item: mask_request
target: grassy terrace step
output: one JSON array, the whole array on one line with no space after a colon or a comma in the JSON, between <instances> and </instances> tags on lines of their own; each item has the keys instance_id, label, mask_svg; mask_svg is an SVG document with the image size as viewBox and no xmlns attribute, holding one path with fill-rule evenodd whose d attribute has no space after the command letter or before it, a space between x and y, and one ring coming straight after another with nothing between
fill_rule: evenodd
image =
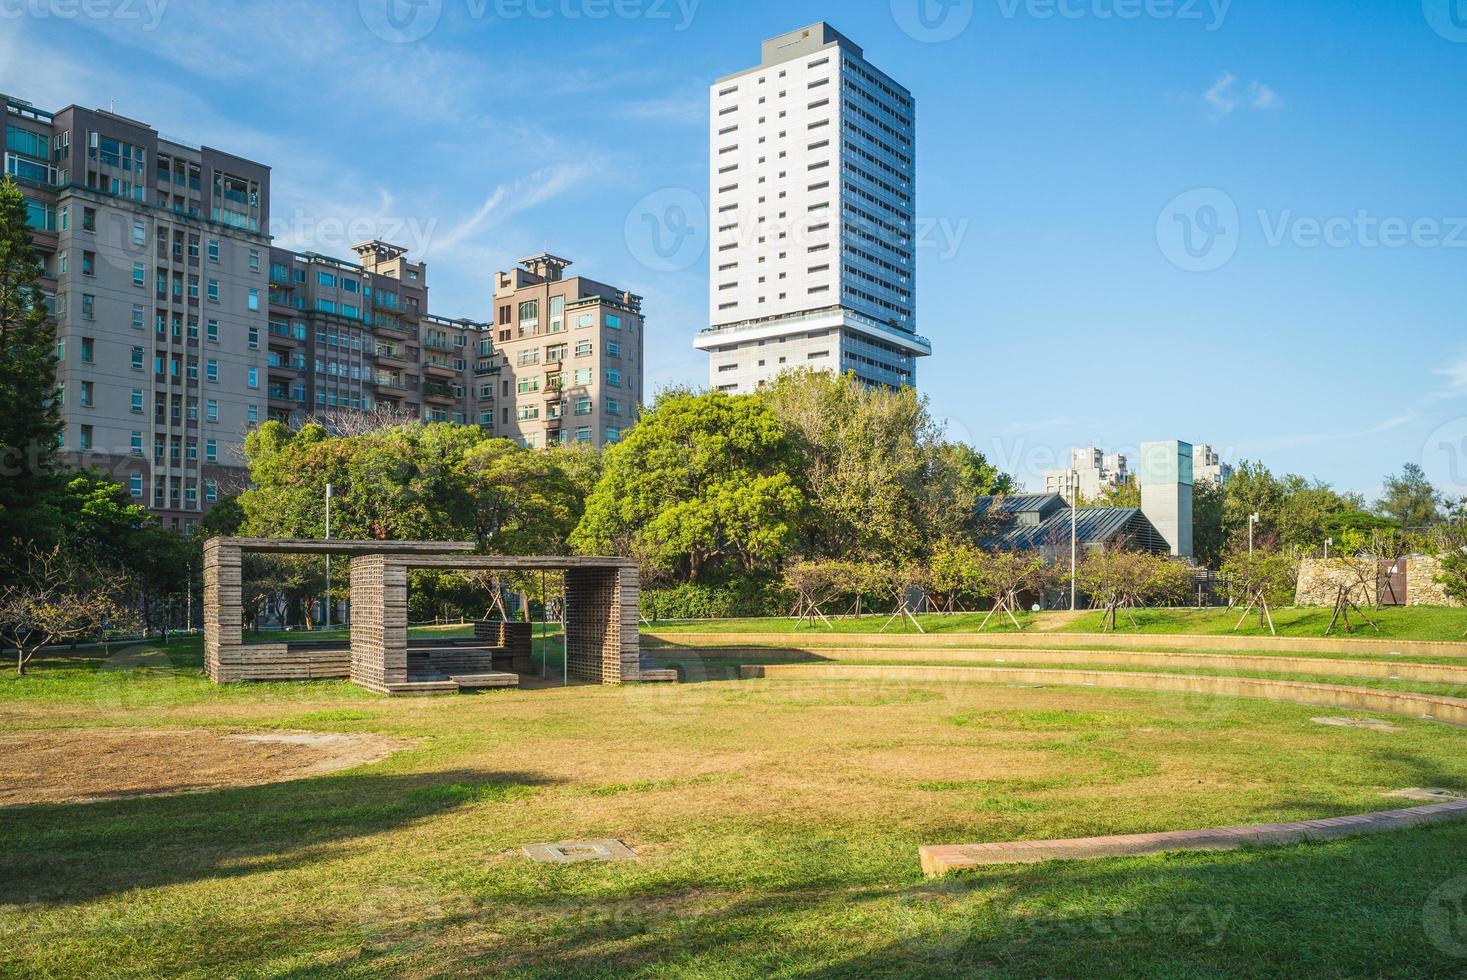
<instances>
[{"instance_id":1,"label":"grassy terrace step","mask_svg":"<svg viewBox=\"0 0 1467 980\"><path fill-rule=\"evenodd\" d=\"M1467 631L1467 609L1416 606L1368 610L1381 632L1366 627L1354 634L1354 638L1462 642ZM1132 626L1123 612L1120 618L1124 633L1230 636L1242 612L1219 609L1132 609L1137 625ZM1007 620L991 622L984 633L1102 633L1102 620L1099 611L1020 613L1018 631ZM767 618L664 622L655 623L649 631L697 632L826 633L826 628L796 630L794 618ZM1287 607L1274 610L1273 618L1281 636L1322 638L1333 614L1331 609ZM930 634L975 632L987 613L961 613L952 615L921 615L917 619ZM879 633L890 616L869 614L858 618L831 618L834 633ZM1237 636L1270 636L1268 629L1259 627L1255 616L1244 623ZM917 633L908 623L892 623L886 635Z\"/></svg>"}]
</instances>

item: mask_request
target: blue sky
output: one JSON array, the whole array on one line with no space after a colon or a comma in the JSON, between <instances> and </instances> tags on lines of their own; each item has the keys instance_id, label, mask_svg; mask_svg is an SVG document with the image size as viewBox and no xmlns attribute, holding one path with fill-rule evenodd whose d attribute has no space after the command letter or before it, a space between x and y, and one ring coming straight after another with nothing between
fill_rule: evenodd
<instances>
[{"instance_id":1,"label":"blue sky","mask_svg":"<svg viewBox=\"0 0 1467 980\"><path fill-rule=\"evenodd\" d=\"M714 77L756 64L761 39L825 18L864 47L869 59L911 88L919 101L919 326L937 352L919 366L919 385L950 429L1029 482L1073 444L1128 448L1150 438L1183 438L1372 495L1385 474L1412 460L1453 491L1467 495L1467 21L1467 0L897 0L756 3L731 0L326 0L294 3L163 0L0 0L0 90L46 107L114 105L169 134L272 164L274 233L283 244L347 256L352 242L379 235L407 245L429 262L433 309L449 315L488 316L491 271L546 248L576 261L575 269L646 296L649 392L669 383L706 384L706 361L690 344L707 317L706 261L696 234L672 264L651 259L642 214L667 214L667 203L707 200L707 87Z\"/></svg>"}]
</instances>

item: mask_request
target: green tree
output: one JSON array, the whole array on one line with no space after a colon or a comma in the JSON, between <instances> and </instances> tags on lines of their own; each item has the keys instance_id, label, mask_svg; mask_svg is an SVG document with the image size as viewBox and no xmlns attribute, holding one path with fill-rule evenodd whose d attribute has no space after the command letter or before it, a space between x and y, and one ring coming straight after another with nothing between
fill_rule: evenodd
<instances>
[{"instance_id":1,"label":"green tree","mask_svg":"<svg viewBox=\"0 0 1467 980\"><path fill-rule=\"evenodd\" d=\"M584 473L573 468L585 465L588 454L572 452L540 452L528 450L506 439L492 439L477 444L466 452L459 469L464 481L463 507L455 523L487 552L506 554L543 554L563 552L582 514Z\"/></svg>"},{"instance_id":2,"label":"green tree","mask_svg":"<svg viewBox=\"0 0 1467 980\"><path fill-rule=\"evenodd\" d=\"M1197 562L1205 567L1215 569L1220 566L1226 549L1225 514L1227 492L1225 486L1211 480L1200 480L1194 486L1193 499L1194 555Z\"/></svg>"},{"instance_id":3,"label":"green tree","mask_svg":"<svg viewBox=\"0 0 1467 980\"><path fill-rule=\"evenodd\" d=\"M631 533L658 563L678 568L688 578L699 579L721 562L731 562L746 571L773 564L786 553L805 502L793 475L796 446L773 411L758 398L673 391L664 393L622 440L604 452L604 473L586 504L585 513L571 540L581 553L605 553Z\"/></svg>"},{"instance_id":4,"label":"green tree","mask_svg":"<svg viewBox=\"0 0 1467 980\"><path fill-rule=\"evenodd\" d=\"M1400 474L1388 476L1385 482L1382 496L1376 505L1379 512L1402 529L1425 527L1436 523L1440 518L1441 496L1427 479L1422 468L1414 463L1406 463Z\"/></svg>"},{"instance_id":5,"label":"green tree","mask_svg":"<svg viewBox=\"0 0 1467 980\"><path fill-rule=\"evenodd\" d=\"M1013 490L1012 481L967 444L945 442L923 399L909 387L895 391L864 386L854 375L804 370L784 374L754 397L765 402L788 429L797 446L797 480L809 504L800 528L801 551L813 556L888 562L926 555L937 541L972 528L977 498Z\"/></svg>"},{"instance_id":6,"label":"green tree","mask_svg":"<svg viewBox=\"0 0 1467 980\"><path fill-rule=\"evenodd\" d=\"M8 176L0 184L0 556L14 541L44 539L54 524L51 496L56 492L55 455L62 426L57 407L55 330L45 307L40 286L41 262L32 244L24 197Z\"/></svg>"}]
</instances>

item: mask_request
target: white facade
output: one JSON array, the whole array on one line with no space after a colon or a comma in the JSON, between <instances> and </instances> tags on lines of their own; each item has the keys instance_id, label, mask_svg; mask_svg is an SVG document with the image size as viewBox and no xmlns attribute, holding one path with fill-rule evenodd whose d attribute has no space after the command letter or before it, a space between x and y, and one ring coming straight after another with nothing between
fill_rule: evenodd
<instances>
[{"instance_id":1,"label":"white facade","mask_svg":"<svg viewBox=\"0 0 1467 980\"><path fill-rule=\"evenodd\" d=\"M861 49L823 23L766 41L760 66L715 82L710 91L710 150L711 172L710 325L694 343L710 354L710 386L733 393L747 393L785 371L803 367L853 372L870 383L892 386L915 385L915 358L930 354L930 343L915 334L915 105L909 92L864 60Z\"/></svg>"},{"instance_id":2,"label":"white facade","mask_svg":"<svg viewBox=\"0 0 1467 980\"><path fill-rule=\"evenodd\" d=\"M1107 454L1099 447L1073 448L1071 454L1071 468L1067 470L1050 470L1045 472L1045 492L1050 493L1059 493L1070 499L1076 487L1084 500L1096 500L1103 492L1123 485L1129 477L1128 460L1124 454Z\"/></svg>"},{"instance_id":3,"label":"white facade","mask_svg":"<svg viewBox=\"0 0 1467 980\"><path fill-rule=\"evenodd\" d=\"M1225 487L1233 472L1233 466L1222 461L1220 455L1209 445L1194 445L1194 476L1196 480L1205 480Z\"/></svg>"}]
</instances>

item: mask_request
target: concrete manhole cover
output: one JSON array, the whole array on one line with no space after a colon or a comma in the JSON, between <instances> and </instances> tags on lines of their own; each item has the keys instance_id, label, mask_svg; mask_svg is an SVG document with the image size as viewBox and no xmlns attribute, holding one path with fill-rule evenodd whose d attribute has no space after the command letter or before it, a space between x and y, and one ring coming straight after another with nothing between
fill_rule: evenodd
<instances>
[{"instance_id":1,"label":"concrete manhole cover","mask_svg":"<svg viewBox=\"0 0 1467 980\"><path fill-rule=\"evenodd\" d=\"M1400 732L1404 730L1387 722L1373 719L1362 719L1338 717L1316 717L1311 720L1318 724L1337 727L1356 728L1382 732Z\"/></svg>"},{"instance_id":2,"label":"concrete manhole cover","mask_svg":"<svg viewBox=\"0 0 1467 980\"><path fill-rule=\"evenodd\" d=\"M633 861L638 860L638 855L621 841L612 839L575 841L527 845L521 848L523 854L536 862L545 863L573 863L584 862Z\"/></svg>"},{"instance_id":3,"label":"concrete manhole cover","mask_svg":"<svg viewBox=\"0 0 1467 980\"><path fill-rule=\"evenodd\" d=\"M1467 799L1467 794L1444 788L1408 788L1384 794L1389 797L1432 802L1450 802Z\"/></svg>"}]
</instances>

